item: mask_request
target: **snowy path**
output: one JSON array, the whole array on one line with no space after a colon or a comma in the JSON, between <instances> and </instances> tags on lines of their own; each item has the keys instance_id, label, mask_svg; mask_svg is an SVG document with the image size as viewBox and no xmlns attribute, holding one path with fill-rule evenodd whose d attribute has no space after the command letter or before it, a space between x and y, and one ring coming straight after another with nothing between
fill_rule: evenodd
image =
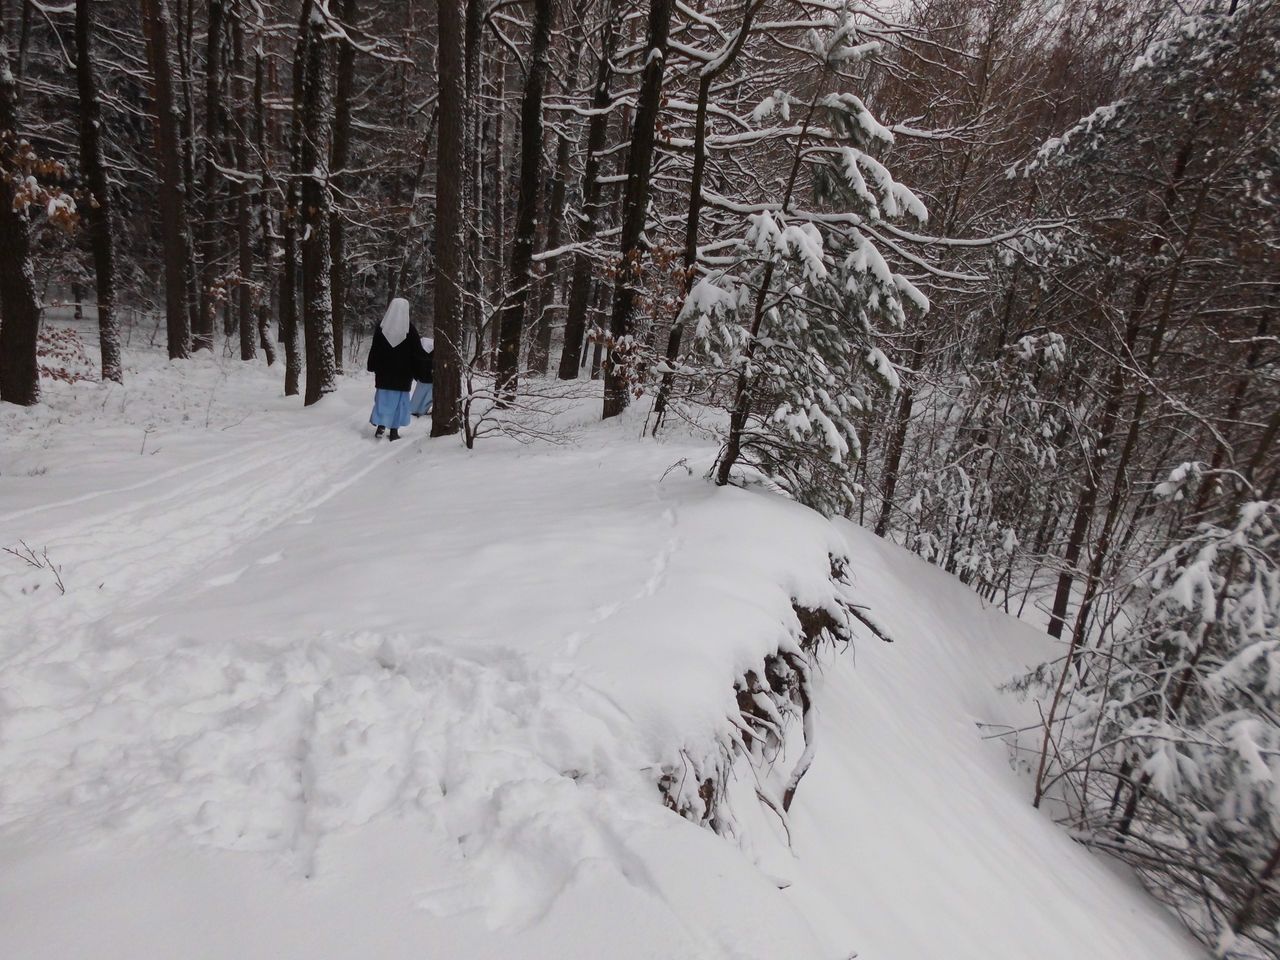
<instances>
[{"instance_id":1,"label":"snowy path","mask_svg":"<svg viewBox=\"0 0 1280 960\"><path fill-rule=\"evenodd\" d=\"M368 443L335 444L331 424L303 430L285 445L276 440L259 440L229 453L168 471L164 477L41 507L31 507L0 516L0 539L7 544L20 540L36 545L61 567L68 597L54 597L39 573L27 573L17 590L45 585L44 610L61 628L107 611L114 617L182 580L188 574L276 526L309 514L330 498L352 485L396 452L384 447L371 457ZM128 494L127 505L96 513L99 503L116 499ZM41 532L37 538L23 533L35 526ZM76 518L59 519L72 511Z\"/></svg>"},{"instance_id":2,"label":"snowy path","mask_svg":"<svg viewBox=\"0 0 1280 960\"><path fill-rule=\"evenodd\" d=\"M95 416L96 397L54 395L49 413L78 427L67 435L23 412L0 437L0 543L23 539L61 565L68 593L59 596L48 573L0 556L0 692L0 956L41 959L447 957L757 958L761 960L1018 960L1032 952L1045 960L1180 960L1198 955L1153 904L1031 810L999 744L982 742L973 723L1010 715L994 686L1041 652L1025 627L985 610L957 583L859 531L845 532L776 497L714 488L670 464L706 462L703 445L636 443L632 422L591 428L566 449L486 446L472 454L417 432L395 447L360 434L368 386L356 377L314 411L262 399L266 378L169 369L142 372L133 430ZM810 603L825 589L826 554L848 537L861 599L902 636L894 646L862 646L824 668L817 760L796 801L793 850L752 798L751 772L740 769L740 846L665 811L654 787L662 765L716 751L734 705L732 681L773 649L786 630L793 598ZM226 405L176 399L169 381L181 374ZM137 425L155 421L157 454L139 455ZM202 433L183 418L204 404L220 418Z\"/></svg>"}]
</instances>

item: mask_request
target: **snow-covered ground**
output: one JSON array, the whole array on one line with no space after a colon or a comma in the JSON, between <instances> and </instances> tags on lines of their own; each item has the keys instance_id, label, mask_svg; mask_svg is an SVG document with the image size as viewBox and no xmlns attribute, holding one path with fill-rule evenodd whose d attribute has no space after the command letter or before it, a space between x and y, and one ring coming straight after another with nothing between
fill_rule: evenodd
<instances>
[{"instance_id":1,"label":"snow-covered ground","mask_svg":"<svg viewBox=\"0 0 1280 960\"><path fill-rule=\"evenodd\" d=\"M280 397L279 371L219 358L171 364L152 351L130 351L127 386L47 383L41 407L0 409L0 546L27 545L56 571L0 556L0 956L49 960L128 958L702 958L932 960L1178 960L1202 953L1128 877L1083 850L1028 804L1028 788L991 730L1035 713L995 688L1049 652L1045 639L905 551L764 493L712 488L701 478L714 450L701 440L638 441L639 419L596 425L594 405L567 415L576 437L560 447L430 440L416 423L398 445L374 441L365 422L372 386L360 373L314 409ZM775 790L779 771L736 766L736 838L723 838L665 809L655 783L665 771L680 776L714 756L731 729L735 681L797 629L791 605L828 601L827 553L849 553L854 595L894 635L893 645L867 638L822 662L814 763L790 813L790 839L754 795Z\"/></svg>"}]
</instances>

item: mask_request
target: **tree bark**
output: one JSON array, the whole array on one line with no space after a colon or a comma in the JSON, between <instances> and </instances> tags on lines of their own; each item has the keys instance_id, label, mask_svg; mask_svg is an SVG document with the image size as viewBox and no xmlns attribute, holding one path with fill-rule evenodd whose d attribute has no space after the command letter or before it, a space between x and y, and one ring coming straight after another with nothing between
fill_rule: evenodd
<instances>
[{"instance_id":1,"label":"tree bark","mask_svg":"<svg viewBox=\"0 0 1280 960\"><path fill-rule=\"evenodd\" d=\"M513 287L502 312L497 367L497 382L500 392L514 394L517 388L521 338L532 275L531 266L535 235L543 150L542 100L547 70L547 53L555 9L553 0L535 0L533 35L526 82L521 107L521 169L509 278Z\"/></svg>"},{"instance_id":2,"label":"tree bark","mask_svg":"<svg viewBox=\"0 0 1280 960\"><path fill-rule=\"evenodd\" d=\"M490 297L493 308L487 321L489 338L486 359L487 369L496 368L501 310L506 298L506 282L505 278L507 170L505 152L505 93L507 65L500 55L495 58L497 65L494 99L498 106L494 113L493 129L494 137L492 165L493 173L493 211L490 262L492 271ZM483 349L477 341L477 355Z\"/></svg>"},{"instance_id":3,"label":"tree bark","mask_svg":"<svg viewBox=\"0 0 1280 960\"><path fill-rule=\"evenodd\" d=\"M463 202L465 198L465 122L464 0L437 0L439 38L437 60L439 102L435 278L432 436L454 435L459 432L462 316L461 287L463 280Z\"/></svg>"},{"instance_id":4,"label":"tree bark","mask_svg":"<svg viewBox=\"0 0 1280 960\"><path fill-rule=\"evenodd\" d=\"M881 510L875 528L876 536L885 537L888 532L907 434L909 430L914 400L914 389L909 385L905 385L902 390L897 413L897 417L886 453ZM922 363L925 344L924 334L919 334L912 345L912 354L915 359L914 365L918 369Z\"/></svg>"},{"instance_id":5,"label":"tree bark","mask_svg":"<svg viewBox=\"0 0 1280 960\"><path fill-rule=\"evenodd\" d=\"M464 153L466 199L464 209L469 213L463 223L464 243L459 281L462 293L462 314L460 335L464 340L473 334L479 340L482 330L484 220L481 212L484 174L482 167L482 130L484 111L482 91L485 63L483 35L486 0L466 0L464 40L465 72L464 122L465 126ZM497 269L501 273L501 257ZM501 102L502 95L500 91L497 98ZM465 350L460 343L460 354Z\"/></svg>"},{"instance_id":6,"label":"tree bark","mask_svg":"<svg viewBox=\"0 0 1280 960\"><path fill-rule=\"evenodd\" d=\"M304 18L301 22L297 39L292 74L292 127L289 146L290 161L285 190L285 200L283 216L283 262L280 297L280 332L286 355L284 392L286 396L298 395L301 366L299 338L298 282L300 270L297 227L301 212L300 179L302 169L302 142L303 134L301 114L305 88L304 77L309 34L305 18L312 0L304 0Z\"/></svg>"},{"instance_id":7,"label":"tree bark","mask_svg":"<svg viewBox=\"0 0 1280 960\"><path fill-rule=\"evenodd\" d=\"M557 260L551 259L542 264L543 273L539 283L539 294L537 298L528 365L532 372L547 374L552 334L552 323L548 313L555 299L557 283ZM558 136L556 164L550 199L546 211L545 249L551 251L560 247L570 156L570 142L568 137Z\"/></svg>"},{"instance_id":8,"label":"tree bark","mask_svg":"<svg viewBox=\"0 0 1280 960\"><path fill-rule=\"evenodd\" d=\"M259 220L259 258L263 266L263 283L257 306L257 329L259 342L269 366L275 362L275 349L270 333L270 321L275 274L273 263L275 234L273 226L272 197L276 188L272 177L269 144L273 138L268 136L265 102L265 57L260 45L255 52L254 92L255 114L255 141L261 165L261 179L257 197Z\"/></svg>"},{"instance_id":9,"label":"tree bark","mask_svg":"<svg viewBox=\"0 0 1280 960\"><path fill-rule=\"evenodd\" d=\"M644 67L628 157L628 168L619 253L620 258L610 325L611 342L605 360L603 418L620 415L628 404L630 387L622 354L631 335L635 293L632 284L639 271L644 229L648 207L657 118L659 112L673 0L650 0L649 28Z\"/></svg>"},{"instance_id":10,"label":"tree bark","mask_svg":"<svg viewBox=\"0 0 1280 960\"><path fill-rule=\"evenodd\" d=\"M183 187L181 156L178 134L180 123L173 96L172 70L169 58L170 22L164 0L140 0L148 61L152 77L152 97L155 110L154 134L165 270L166 315L168 354L171 359L189 357L191 350L190 318L187 312L187 290L194 267L190 260L191 246Z\"/></svg>"},{"instance_id":11,"label":"tree bark","mask_svg":"<svg viewBox=\"0 0 1280 960\"><path fill-rule=\"evenodd\" d=\"M249 162L248 122L246 105L248 92L243 88L245 75L243 5L232 21L233 80L236 117L234 142L237 168L241 175L235 185L235 200L237 219L237 238L239 278L237 286L237 323L241 361L248 361L256 356L255 334L257 325L254 308L252 214L249 184L244 178L248 176Z\"/></svg>"},{"instance_id":12,"label":"tree bark","mask_svg":"<svg viewBox=\"0 0 1280 960\"><path fill-rule=\"evenodd\" d=\"M581 228L577 241L579 248L574 257L568 308L558 375L561 380L577 379L581 364L580 359L586 328L586 317L590 301L592 282L592 259L584 248L594 237L599 219L601 188L599 181L600 153L604 148L612 99L609 89L609 82L612 75L612 57L616 40L615 6L611 1L605 9L600 59L596 74L591 117L588 127L585 165L580 188L582 197Z\"/></svg>"},{"instance_id":13,"label":"tree bark","mask_svg":"<svg viewBox=\"0 0 1280 960\"><path fill-rule=\"evenodd\" d=\"M10 69L8 46L4 23L0 20L0 401L30 406L39 400L39 379L37 349L40 315L30 257L30 233L27 212L14 209L14 192L10 179L17 141L17 83Z\"/></svg>"},{"instance_id":14,"label":"tree bark","mask_svg":"<svg viewBox=\"0 0 1280 960\"><path fill-rule=\"evenodd\" d=\"M17 54L16 75L17 83L14 90L14 104L16 109L21 93L20 87L26 77L26 64L30 35L31 15L34 4L33 0L20 0L21 7L20 30Z\"/></svg>"},{"instance_id":15,"label":"tree bark","mask_svg":"<svg viewBox=\"0 0 1280 960\"><path fill-rule=\"evenodd\" d=\"M351 116L351 102L354 74L355 47L343 39L338 48L331 179L340 197L346 180L345 169L349 163ZM332 273L332 332L334 351L335 369L340 374L343 370L344 337L348 290L348 271L345 246L345 218L336 203L330 218L330 257ZM345 25L352 25L357 17L357 0L341 0L337 15Z\"/></svg>"},{"instance_id":16,"label":"tree bark","mask_svg":"<svg viewBox=\"0 0 1280 960\"><path fill-rule=\"evenodd\" d=\"M181 118L179 129L181 149L184 202L188 211L192 209L197 195L194 152L195 140L195 115L194 98L195 82L192 70L194 39L194 0L179 0L176 4L176 36L173 44L177 52L180 104L177 108ZM185 257L186 298L189 330L194 331L200 330L204 307L204 299L201 294L194 232L188 223L184 230L187 247Z\"/></svg>"},{"instance_id":17,"label":"tree bark","mask_svg":"<svg viewBox=\"0 0 1280 960\"><path fill-rule=\"evenodd\" d=\"M439 106L438 101L433 108L418 150L418 160L413 177L409 185L410 213L398 269L394 275L393 294L398 295L406 280L414 238L419 227L417 213L419 206L418 199L419 189L424 178L439 117Z\"/></svg>"},{"instance_id":18,"label":"tree bark","mask_svg":"<svg viewBox=\"0 0 1280 960\"><path fill-rule=\"evenodd\" d=\"M329 54L325 39L326 25L319 8L307 0L299 29L307 33L302 106L299 115L301 122L301 207L303 230L301 249L304 341L306 360L304 405L311 405L337 388L332 324L333 316L330 281L331 262L328 231L332 207L328 177L332 127L332 96L329 73Z\"/></svg>"},{"instance_id":19,"label":"tree bark","mask_svg":"<svg viewBox=\"0 0 1280 960\"><path fill-rule=\"evenodd\" d=\"M548 372L553 326L551 315L564 278L564 258L553 256L539 264L540 276L536 287L537 297L533 312L533 330L529 350L528 367L543 376ZM579 137L568 135L562 127L556 134L556 156L550 193L544 206L539 231L540 248L544 253L558 250L564 236L564 220L571 155ZM567 36L568 60L559 84L564 96L572 97L577 87L577 79L585 38L581 21L577 18Z\"/></svg>"},{"instance_id":20,"label":"tree bark","mask_svg":"<svg viewBox=\"0 0 1280 960\"><path fill-rule=\"evenodd\" d=\"M115 264L110 217L111 203L101 140L101 112L92 59L92 0L77 0L75 25L81 166L92 198L80 207L85 221L94 264L102 379L123 383L119 324L115 309Z\"/></svg>"},{"instance_id":21,"label":"tree bark","mask_svg":"<svg viewBox=\"0 0 1280 960\"><path fill-rule=\"evenodd\" d=\"M205 148L202 167L202 209L203 219L200 248L200 295L202 308L199 325L194 331L193 349L212 349L216 298L213 293L217 278L217 261L219 256L218 229L218 156L222 132L222 43L224 31L225 9L223 0L209 0L206 46L205 121Z\"/></svg>"}]
</instances>

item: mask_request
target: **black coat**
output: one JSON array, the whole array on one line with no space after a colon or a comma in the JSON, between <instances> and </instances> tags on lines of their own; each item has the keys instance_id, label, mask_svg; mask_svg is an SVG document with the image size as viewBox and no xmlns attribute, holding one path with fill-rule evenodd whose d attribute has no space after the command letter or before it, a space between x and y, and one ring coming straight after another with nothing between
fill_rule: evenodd
<instances>
[{"instance_id":1,"label":"black coat","mask_svg":"<svg viewBox=\"0 0 1280 960\"><path fill-rule=\"evenodd\" d=\"M367 363L367 370L375 374L376 388L397 391L410 391L419 368L419 362L427 354L421 344L419 334L411 324L405 340L393 348L380 329L375 332Z\"/></svg>"},{"instance_id":2,"label":"black coat","mask_svg":"<svg viewBox=\"0 0 1280 960\"><path fill-rule=\"evenodd\" d=\"M432 383L433 371L433 351L428 351L424 350L417 362L417 369L415 373L415 379L420 382L429 384Z\"/></svg>"}]
</instances>

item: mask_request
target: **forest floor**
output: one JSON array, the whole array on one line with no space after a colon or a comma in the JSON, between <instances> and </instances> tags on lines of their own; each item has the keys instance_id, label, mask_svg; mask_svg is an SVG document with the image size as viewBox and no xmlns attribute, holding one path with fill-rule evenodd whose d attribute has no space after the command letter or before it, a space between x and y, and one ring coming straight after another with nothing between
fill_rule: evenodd
<instances>
[{"instance_id":1,"label":"forest floor","mask_svg":"<svg viewBox=\"0 0 1280 960\"><path fill-rule=\"evenodd\" d=\"M832 523L770 494L712 487L702 479L715 448L696 437L638 440L642 414L598 425L594 403L568 411L561 445L430 440L421 421L397 444L373 440L366 418L373 388L362 372L312 409L280 396L280 370L208 356L173 364L151 349L129 350L126 386L47 381L40 407L0 409L0 546L33 550L32 562L0 553L0 955L15 960L329 958L757 958L761 960L1179 960L1204 954L1127 874L1081 848L1031 805L1020 752L992 734L1023 725L1036 709L997 688L1052 652L1044 635L988 606L943 572L847 523ZM791 811L788 835L754 797L780 774L739 764L731 801L737 836L725 839L666 810L655 784L662 771L720 750L734 704L733 681L786 639L792 601L823 593L830 550L849 552L854 595L894 637L891 645L868 636L824 658L817 691L816 758Z\"/></svg>"}]
</instances>

